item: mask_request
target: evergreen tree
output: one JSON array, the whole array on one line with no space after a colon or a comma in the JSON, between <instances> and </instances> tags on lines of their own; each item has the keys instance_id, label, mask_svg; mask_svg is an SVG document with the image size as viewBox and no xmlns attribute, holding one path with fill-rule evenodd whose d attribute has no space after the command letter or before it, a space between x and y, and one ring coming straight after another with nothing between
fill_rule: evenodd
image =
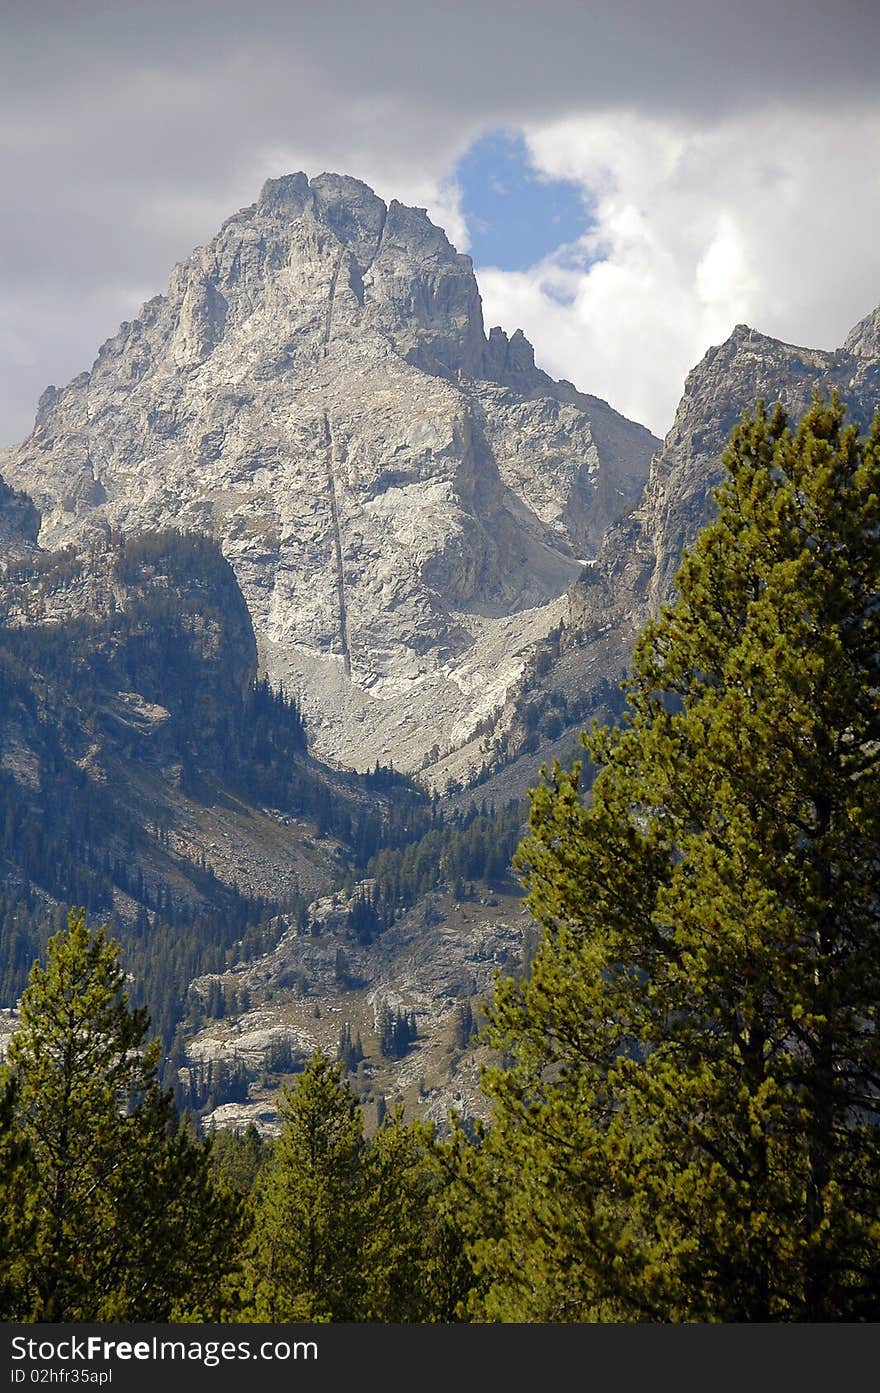
<instances>
[{"instance_id":1,"label":"evergreen tree","mask_svg":"<svg viewBox=\"0 0 880 1393\"><path fill-rule=\"evenodd\" d=\"M26 1140L16 1122L15 1110L16 1094L15 1082L6 1074L0 1080L0 1212L4 1216L0 1230L0 1321L19 1319L25 1313L23 1296L24 1280L33 1229L28 1179L28 1149Z\"/></svg>"},{"instance_id":2,"label":"evergreen tree","mask_svg":"<svg viewBox=\"0 0 880 1393\"><path fill-rule=\"evenodd\" d=\"M528 979L501 983L491 1015L491 1038L512 1064L486 1076L495 1116L482 1144L468 1153L462 1184L479 1188L471 1251L482 1284L477 1314L501 1320L847 1320L875 1318L880 1304L880 1065L876 1048L880 994L880 417L865 438L846 425L840 403L816 400L794 434L781 411L748 413L733 433L715 521L704 530L677 575L678 599L647 627L636 649L627 720L584 741L600 771L587 807L575 765L533 793L529 835L517 857L543 937Z\"/></svg>"},{"instance_id":3,"label":"evergreen tree","mask_svg":"<svg viewBox=\"0 0 880 1393\"><path fill-rule=\"evenodd\" d=\"M364 1053L361 1038L358 1033L356 1039L352 1039L350 1024L346 1021L340 1034L338 1043L336 1058L342 1062L345 1071L350 1072L356 1070L357 1066L364 1057Z\"/></svg>"},{"instance_id":4,"label":"evergreen tree","mask_svg":"<svg viewBox=\"0 0 880 1393\"><path fill-rule=\"evenodd\" d=\"M254 1124L250 1123L241 1133L226 1129L219 1129L211 1134L211 1167L225 1186L240 1195L250 1195L272 1146L264 1140Z\"/></svg>"},{"instance_id":5,"label":"evergreen tree","mask_svg":"<svg viewBox=\"0 0 880 1393\"><path fill-rule=\"evenodd\" d=\"M456 1008L453 1021L454 1039L456 1047L460 1050L466 1049L470 1043L473 1036L476 1032L476 1026L470 1001L466 999Z\"/></svg>"},{"instance_id":6,"label":"evergreen tree","mask_svg":"<svg viewBox=\"0 0 880 1393\"><path fill-rule=\"evenodd\" d=\"M184 1130L176 1130L170 1095L161 1091L157 1078L158 1044L146 1045L147 1013L129 1006L118 944L87 928L84 911L71 911L67 930L49 940L46 965L35 963L20 1008L20 1021L9 1048L17 1127L28 1148L28 1207L33 1223L20 1302L20 1318L43 1320L166 1320L183 1310L219 1312L219 1280L230 1257L225 1235L234 1237L236 1217L233 1205L220 1225L222 1200L211 1188L206 1149Z\"/></svg>"},{"instance_id":7,"label":"evergreen tree","mask_svg":"<svg viewBox=\"0 0 880 1393\"><path fill-rule=\"evenodd\" d=\"M355 1096L342 1078L343 1066L317 1052L292 1090L283 1090L281 1109L282 1129L256 1199L254 1228L246 1258L245 1289L247 1306L257 1321L340 1321L361 1319L363 1284L361 1256L367 1220L367 1171L361 1112Z\"/></svg>"},{"instance_id":8,"label":"evergreen tree","mask_svg":"<svg viewBox=\"0 0 880 1393\"><path fill-rule=\"evenodd\" d=\"M465 1255L463 1239L450 1208L448 1166L443 1166L443 1147L435 1142L431 1128L422 1122L406 1123L400 1108L385 1117L369 1148L370 1214L363 1257L365 1276L364 1319L394 1323L452 1322L472 1283L472 1274Z\"/></svg>"}]
</instances>

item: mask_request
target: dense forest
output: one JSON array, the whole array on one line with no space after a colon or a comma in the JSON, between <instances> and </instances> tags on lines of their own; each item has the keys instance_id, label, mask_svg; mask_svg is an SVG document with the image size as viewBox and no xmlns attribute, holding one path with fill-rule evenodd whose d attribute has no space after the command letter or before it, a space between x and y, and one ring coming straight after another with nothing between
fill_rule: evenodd
<instances>
[{"instance_id":1,"label":"dense forest","mask_svg":"<svg viewBox=\"0 0 880 1393\"><path fill-rule=\"evenodd\" d=\"M201 1138L160 1083L162 1041L149 1044L148 1011L130 999L121 947L80 908L46 945L37 905L23 903L17 971L28 957L29 914L41 959L30 970L0 1094L0 1191L9 1222L0 1241L0 1315L15 1320L662 1322L872 1322L880 1310L880 903L880 414L865 437L847 423L840 402L818 400L796 427L761 403L733 430L715 518L681 562L675 601L644 629L635 651L624 719L583 737L596 776L588 796L579 764L544 771L515 860L542 937L527 972L498 979L484 1033L496 1060L482 1073L491 1122L444 1136L391 1110L371 1138L345 1072L358 1042L342 1036L337 1060L315 1052L282 1095L280 1136L267 1143L254 1131ZM372 833L349 804L351 841L373 887L354 896L348 930L362 939L386 931L389 915L428 887L503 874L520 814L487 810L449 821L417 787L377 770L372 789L389 800ZM260 766L290 798L272 752L301 738L296 710L258 684L240 697L261 710ZM382 1015L383 1050L406 1050L415 1023L401 1011Z\"/></svg>"}]
</instances>

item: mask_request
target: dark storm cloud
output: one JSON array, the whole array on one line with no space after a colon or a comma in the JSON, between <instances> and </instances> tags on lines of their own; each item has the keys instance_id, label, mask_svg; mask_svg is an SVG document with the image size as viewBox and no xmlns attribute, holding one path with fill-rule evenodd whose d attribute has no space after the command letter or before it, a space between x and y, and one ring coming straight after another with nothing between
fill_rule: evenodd
<instances>
[{"instance_id":1,"label":"dark storm cloud","mask_svg":"<svg viewBox=\"0 0 880 1393\"><path fill-rule=\"evenodd\" d=\"M512 101L552 115L569 101L593 97L601 105L619 98L687 110L734 106L773 87L785 94L832 92L862 84L873 91L876 77L877 7L873 0L848 0L835 4L813 0L739 0L734 4L708 4L703 0L555 0L434 0L431 4L410 0L328 0L324 3L231 3L223 0L153 0L148 4L63 0L48 4L33 0L4 22L5 35L47 75L76 78L71 69L101 73L138 63L208 70L235 52L284 53L347 93L380 90L418 98L444 110L464 104L484 114Z\"/></svg>"},{"instance_id":2,"label":"dark storm cloud","mask_svg":"<svg viewBox=\"0 0 880 1393\"><path fill-rule=\"evenodd\" d=\"M27 429L35 395L49 379L61 380L89 362L99 339L142 297L162 287L171 264L213 233L221 218L255 197L263 177L294 167L344 170L368 179L385 195L448 172L457 156L481 130L548 121L579 112L621 108L711 124L731 112L767 102L829 106L874 99L879 22L875 3L664 3L654 0L607 3L381 0L374 3L230 3L226 0L59 0L6 6L0 64L0 154L5 216L0 221L0 340L10 415L0 425L0 441Z\"/></svg>"}]
</instances>

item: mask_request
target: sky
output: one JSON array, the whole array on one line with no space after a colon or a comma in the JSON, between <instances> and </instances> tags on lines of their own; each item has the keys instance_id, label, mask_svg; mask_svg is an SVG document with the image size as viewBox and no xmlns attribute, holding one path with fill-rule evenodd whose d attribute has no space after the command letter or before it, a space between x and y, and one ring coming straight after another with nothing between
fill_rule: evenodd
<instances>
[{"instance_id":1,"label":"sky","mask_svg":"<svg viewBox=\"0 0 880 1393\"><path fill-rule=\"evenodd\" d=\"M869 0L542 0L251 0L2 0L0 71L0 444L28 433L39 393L90 366L102 341L166 285L171 267L212 236L226 216L254 201L265 178L295 171L352 173L387 198L422 207L474 261L487 327L522 328L535 346L538 364L664 435L671 425L687 371L740 322L787 341L830 350L880 300L880 6Z\"/></svg>"}]
</instances>

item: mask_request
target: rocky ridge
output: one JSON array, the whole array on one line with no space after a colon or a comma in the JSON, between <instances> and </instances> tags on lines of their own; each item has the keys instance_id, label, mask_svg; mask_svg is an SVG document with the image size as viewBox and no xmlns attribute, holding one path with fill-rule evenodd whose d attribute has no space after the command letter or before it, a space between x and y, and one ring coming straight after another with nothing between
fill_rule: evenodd
<instances>
[{"instance_id":1,"label":"rocky ridge","mask_svg":"<svg viewBox=\"0 0 880 1393\"><path fill-rule=\"evenodd\" d=\"M712 490L723 477L722 457L732 429L746 408L753 409L758 399L781 404L794 422L805 413L816 390L826 397L836 390L848 408L850 418L866 429L880 405L880 310L876 310L853 329L840 351L828 352L788 345L740 324L723 344L710 350L688 376L673 426L652 464L641 503L610 529L595 565L584 572L569 599L568 628L583 635L627 614L629 632L671 598L681 553L713 514Z\"/></svg>"},{"instance_id":2,"label":"rocky ridge","mask_svg":"<svg viewBox=\"0 0 880 1393\"><path fill-rule=\"evenodd\" d=\"M92 370L42 395L32 436L0 457L0 471L42 510L41 544L54 547L111 527L130 531L168 526L207 532L218 539L248 602L264 671L302 693L315 753L361 768L392 758L400 769L432 768L500 707L540 641L564 613L566 592L616 516L639 496L657 440L603 403L541 373L522 333L484 332L480 300L470 258L458 254L422 210L385 203L363 184L345 176L297 174L267 182L257 203L229 218L215 238L174 269L166 294L153 298L101 348Z\"/></svg>"},{"instance_id":3,"label":"rocky ridge","mask_svg":"<svg viewBox=\"0 0 880 1393\"><path fill-rule=\"evenodd\" d=\"M880 405L880 309L876 309L852 329L841 349L830 352L789 345L739 324L724 343L710 349L688 376L673 425L653 460L641 500L610 525L598 555L583 566L567 594L558 629L536 645L500 712L452 757L457 771L488 772L480 794L501 798L518 795L534 782L538 759L583 757L577 735L595 716L602 721L620 712L621 700L617 685L625 678L635 640L648 618L674 596L674 579L682 553L713 514L712 490L723 478L722 458L733 426L762 397L769 406L779 401L795 422L806 410L816 389L827 397L835 389L847 406L850 418L866 429Z\"/></svg>"},{"instance_id":4,"label":"rocky ridge","mask_svg":"<svg viewBox=\"0 0 880 1393\"><path fill-rule=\"evenodd\" d=\"M22 819L38 817L44 838L77 845L76 860L102 875L102 888L73 868L95 909L112 910L130 925L143 902L173 900L215 910L233 884L249 896L284 900L294 885L311 892L331 883L337 870L331 845L315 846L312 823L263 807L237 787L238 729L249 719L257 670L256 644L248 611L230 568L209 539L167 533L99 539L89 550L48 553L33 547L16 561L8 557L0 588L0 770L11 823L9 840L0 851L2 877L41 893L60 888L51 869L19 859Z\"/></svg>"}]
</instances>

